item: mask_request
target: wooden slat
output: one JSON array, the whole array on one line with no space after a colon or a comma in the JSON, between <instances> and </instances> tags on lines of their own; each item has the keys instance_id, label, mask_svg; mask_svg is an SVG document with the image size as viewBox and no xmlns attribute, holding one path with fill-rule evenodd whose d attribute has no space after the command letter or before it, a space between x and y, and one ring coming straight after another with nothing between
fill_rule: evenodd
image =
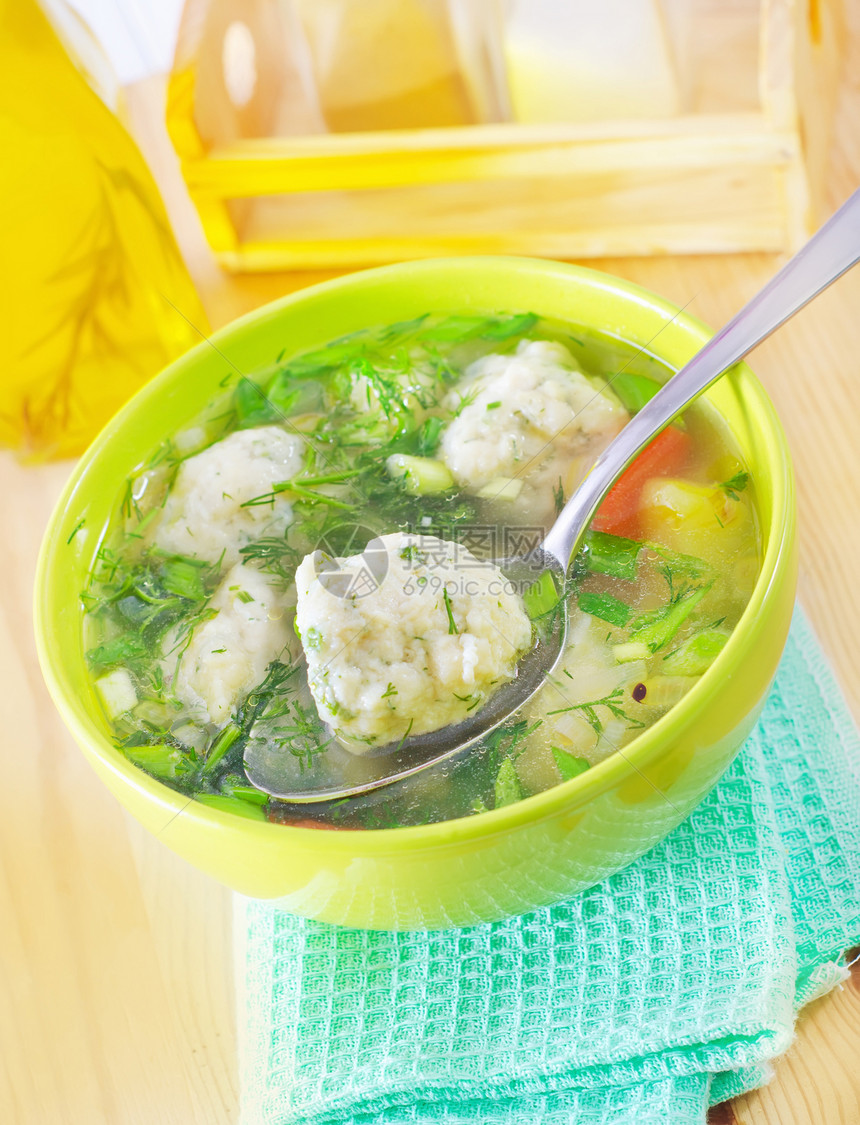
<instances>
[{"instance_id":1,"label":"wooden slat","mask_svg":"<svg viewBox=\"0 0 860 1125\"><path fill-rule=\"evenodd\" d=\"M784 167L799 159L797 134L776 131L761 122L758 129L738 130L727 120L725 132L681 132L675 136L651 136L616 139L585 139L539 143L522 140L509 146L458 147L410 146L374 151L342 151L335 148L320 153L287 144L262 152L260 146L244 142L229 149L215 150L200 159L182 161L183 174L193 197L231 198L315 191L327 192L420 184L633 172L656 168L683 174L692 169L751 166Z\"/></svg>"},{"instance_id":2,"label":"wooden slat","mask_svg":"<svg viewBox=\"0 0 860 1125\"><path fill-rule=\"evenodd\" d=\"M500 233L496 235L426 238L417 237L327 240L298 240L287 242L245 242L235 248L216 253L217 260L231 271L248 272L317 269L359 268L403 260L465 254L492 254L552 257L565 259L699 253L743 253L753 251L779 252L786 247L786 232L780 227L764 227L751 220L694 228L679 224L629 229L599 227L588 231L548 232L543 235L510 233Z\"/></svg>"},{"instance_id":3,"label":"wooden slat","mask_svg":"<svg viewBox=\"0 0 860 1125\"><path fill-rule=\"evenodd\" d=\"M436 256L454 253L512 253L572 257L785 249L786 233L783 212L783 170L738 166L684 170L644 167L626 172L611 171L590 175L447 184L417 184L403 187L339 193L307 193L242 201L246 209L236 253L224 260L231 268L278 269L286 260L295 268L369 265L402 258ZM412 215L405 227L402 215Z\"/></svg>"},{"instance_id":4,"label":"wooden slat","mask_svg":"<svg viewBox=\"0 0 860 1125\"><path fill-rule=\"evenodd\" d=\"M763 120L761 112L739 111L731 113L692 114L656 119L616 119L594 122L530 124L497 124L373 132L319 133L309 135L249 137L211 148L211 155L242 154L252 159L277 159L288 155L327 156L350 155L357 156L410 152L467 150L490 151L569 144L671 139L679 137L718 136L734 133L739 139L761 135Z\"/></svg>"}]
</instances>

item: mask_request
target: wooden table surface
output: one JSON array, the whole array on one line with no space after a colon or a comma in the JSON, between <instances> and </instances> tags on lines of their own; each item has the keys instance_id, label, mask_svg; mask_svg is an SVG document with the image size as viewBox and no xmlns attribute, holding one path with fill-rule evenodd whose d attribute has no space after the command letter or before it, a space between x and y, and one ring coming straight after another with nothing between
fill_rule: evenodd
<instances>
[{"instance_id":1,"label":"wooden table surface","mask_svg":"<svg viewBox=\"0 0 860 1125\"><path fill-rule=\"evenodd\" d=\"M71 465L23 468L5 454L0 459L0 521L6 540L0 559L0 704L4 782L0 786L0 1122L18 1125L151 1125L229 1125L238 1119L229 893L176 857L127 816L91 771L57 717L41 680L32 634L30 600L40 535ZM860 588L857 563L860 548L860 269L840 282L755 353L750 361L774 400L788 432L798 477L801 561L800 595L857 716L860 712ZM711 1123L746 1125L853 1125L860 1122L860 974L847 985L803 1010L796 1038L769 1087L711 1111ZM155 172L213 326L323 276L294 274L231 278L214 267L161 125L162 83L154 81L131 91L132 125ZM780 264L768 255L731 256L616 260L590 263L646 285L716 326L725 321ZM847 69L831 174L832 207L841 202L860 181L860 91L849 82L858 73L856 44Z\"/></svg>"}]
</instances>

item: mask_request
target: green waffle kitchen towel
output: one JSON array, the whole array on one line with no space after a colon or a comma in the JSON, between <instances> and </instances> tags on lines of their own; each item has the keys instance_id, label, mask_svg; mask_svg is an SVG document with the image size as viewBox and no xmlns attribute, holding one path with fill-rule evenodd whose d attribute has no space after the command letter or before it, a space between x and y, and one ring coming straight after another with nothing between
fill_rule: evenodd
<instances>
[{"instance_id":1,"label":"green waffle kitchen towel","mask_svg":"<svg viewBox=\"0 0 860 1125\"><path fill-rule=\"evenodd\" d=\"M236 900L241 1125L696 1125L705 1121L707 1106L767 1082L773 1061L791 1042L797 1009L845 979L844 952L860 941L860 739L804 616L798 612L764 716L734 764L702 805L666 840L631 866L569 901L500 923L425 934L349 930L296 918L261 902Z\"/></svg>"}]
</instances>

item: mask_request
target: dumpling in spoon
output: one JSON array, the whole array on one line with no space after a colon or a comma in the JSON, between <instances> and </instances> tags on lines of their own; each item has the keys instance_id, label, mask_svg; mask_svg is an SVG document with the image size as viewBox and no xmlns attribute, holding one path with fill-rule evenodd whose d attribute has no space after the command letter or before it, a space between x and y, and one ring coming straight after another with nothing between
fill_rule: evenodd
<instances>
[{"instance_id":1,"label":"dumpling in spoon","mask_svg":"<svg viewBox=\"0 0 860 1125\"><path fill-rule=\"evenodd\" d=\"M307 660L309 685L321 717L355 754L458 722L481 706L496 690L515 676L518 659L532 646L532 626L519 595L495 565L480 560L462 546L430 536L396 533L373 540L361 555L336 559L319 552L306 556L296 572L297 625Z\"/></svg>"}]
</instances>

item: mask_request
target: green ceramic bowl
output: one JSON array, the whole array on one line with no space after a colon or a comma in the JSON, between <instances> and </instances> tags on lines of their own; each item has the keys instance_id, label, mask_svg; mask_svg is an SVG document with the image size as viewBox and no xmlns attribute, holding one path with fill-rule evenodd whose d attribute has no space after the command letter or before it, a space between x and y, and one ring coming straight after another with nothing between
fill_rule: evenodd
<instances>
[{"instance_id":1,"label":"green ceramic bowl","mask_svg":"<svg viewBox=\"0 0 860 1125\"><path fill-rule=\"evenodd\" d=\"M85 667L79 598L123 480L166 434L186 424L212 397L224 375L265 365L284 347L296 352L372 324L395 322L433 311L530 309L543 315L598 328L650 349L678 368L709 338L709 330L661 299L629 283L591 270L546 261L484 257L410 263L358 273L301 291L242 318L174 363L137 394L98 437L73 474L46 531L36 581L36 629L41 663L52 696L80 747L117 798L160 840L201 869L246 895L274 900L288 911L343 925L381 929L441 928L504 918L567 897L615 872L655 845L696 806L724 772L758 718L787 636L796 584L795 516L792 474L785 438L771 403L750 370L741 365L707 394L727 421L755 478L765 560L749 606L717 661L675 708L625 748L585 774L520 803L472 818L418 827L369 831L325 831L255 822L189 801L136 768L113 745Z\"/></svg>"}]
</instances>

